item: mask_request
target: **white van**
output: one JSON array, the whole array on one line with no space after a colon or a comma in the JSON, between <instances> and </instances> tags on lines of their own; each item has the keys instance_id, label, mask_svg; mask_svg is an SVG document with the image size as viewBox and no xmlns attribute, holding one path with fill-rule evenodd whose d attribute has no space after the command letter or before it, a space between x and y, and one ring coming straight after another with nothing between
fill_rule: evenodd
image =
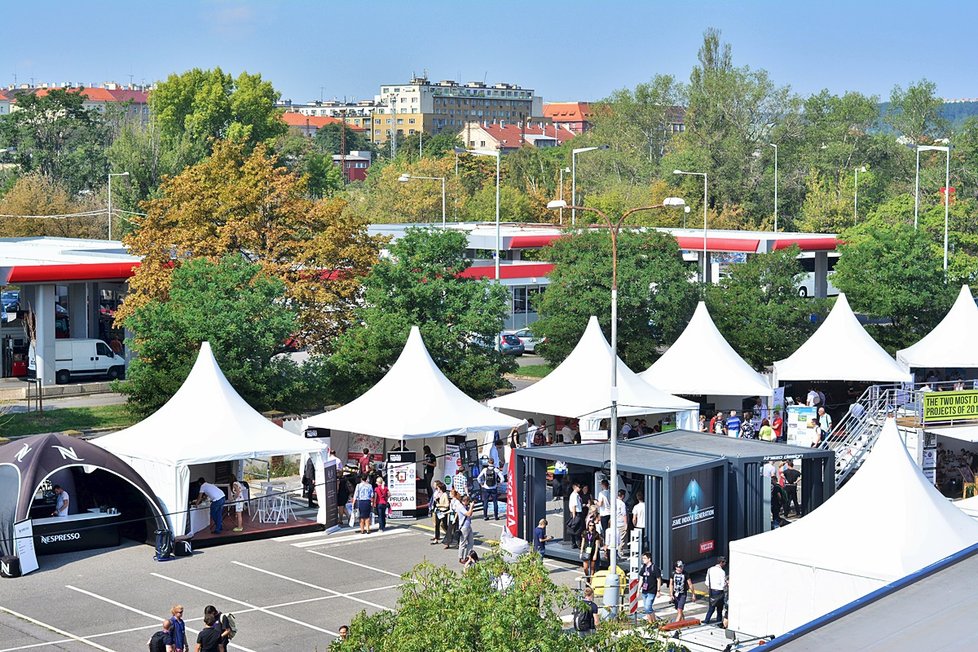
<instances>
[{"instance_id":1,"label":"white van","mask_svg":"<svg viewBox=\"0 0 978 652\"><path fill-rule=\"evenodd\" d=\"M105 376L111 380L125 378L125 360L120 356L115 354L104 341L96 339L56 339L55 344L55 376L57 384L64 384L75 378L86 378L98 376ZM30 376L36 376L36 363L34 345L32 341L29 349L28 372Z\"/></svg>"}]
</instances>

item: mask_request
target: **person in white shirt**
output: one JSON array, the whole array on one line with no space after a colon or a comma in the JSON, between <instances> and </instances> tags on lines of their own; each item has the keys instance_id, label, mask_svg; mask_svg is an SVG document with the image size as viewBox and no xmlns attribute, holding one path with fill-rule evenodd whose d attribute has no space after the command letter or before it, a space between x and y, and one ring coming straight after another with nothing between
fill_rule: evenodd
<instances>
[{"instance_id":1,"label":"person in white shirt","mask_svg":"<svg viewBox=\"0 0 978 652\"><path fill-rule=\"evenodd\" d=\"M579 548L580 540L580 535L583 531L585 522L585 517L583 503L580 493L580 484L576 482L572 484L572 491L569 497L568 506L570 517L568 520L572 544L575 548Z\"/></svg>"},{"instance_id":2,"label":"person in white shirt","mask_svg":"<svg viewBox=\"0 0 978 652\"><path fill-rule=\"evenodd\" d=\"M197 480L200 484L199 495L197 500L194 506L199 506L202 501L206 498L211 501L210 508L210 515L215 527L211 532L216 534L223 530L223 508L226 501L226 497L223 491L215 485L205 481L202 477Z\"/></svg>"},{"instance_id":3,"label":"person in white shirt","mask_svg":"<svg viewBox=\"0 0 978 652\"><path fill-rule=\"evenodd\" d=\"M536 427L535 422L532 418L527 420L526 443L526 447L530 448L534 446L533 440L537 434L537 425Z\"/></svg>"},{"instance_id":4,"label":"person in white shirt","mask_svg":"<svg viewBox=\"0 0 978 652\"><path fill-rule=\"evenodd\" d=\"M243 510L250 497L248 488L243 481L239 481L235 478L232 478L231 491L233 501L236 515L236 526L232 531L239 532L243 531Z\"/></svg>"},{"instance_id":5,"label":"person in white shirt","mask_svg":"<svg viewBox=\"0 0 978 652\"><path fill-rule=\"evenodd\" d=\"M616 526L617 530L619 555L624 556L625 543L627 539L628 526L627 517L627 507L625 501L626 491L623 489L619 489L616 503Z\"/></svg>"},{"instance_id":6,"label":"person in white shirt","mask_svg":"<svg viewBox=\"0 0 978 652\"><path fill-rule=\"evenodd\" d=\"M610 523L611 507L611 502L609 484L608 480L602 480L600 483L601 490L598 492L597 505L601 524L602 532L607 532Z\"/></svg>"},{"instance_id":7,"label":"person in white shirt","mask_svg":"<svg viewBox=\"0 0 978 652\"><path fill-rule=\"evenodd\" d=\"M644 532L644 528L646 520L646 506L644 500L644 495L642 491L638 491L636 494L636 503L632 509L632 524L633 528L640 530Z\"/></svg>"},{"instance_id":8,"label":"person in white shirt","mask_svg":"<svg viewBox=\"0 0 978 652\"><path fill-rule=\"evenodd\" d=\"M51 516L64 517L68 516L70 498L68 493L59 485L54 485L53 489L56 495L56 508Z\"/></svg>"},{"instance_id":9,"label":"person in white shirt","mask_svg":"<svg viewBox=\"0 0 978 652\"><path fill-rule=\"evenodd\" d=\"M771 460L767 460L762 468L762 476L769 480L777 474L777 470L774 464Z\"/></svg>"},{"instance_id":10,"label":"person in white shirt","mask_svg":"<svg viewBox=\"0 0 978 652\"><path fill-rule=\"evenodd\" d=\"M564 426L560 429L560 436L557 443L565 444L569 444L573 442L573 431L570 426L569 422L565 422Z\"/></svg>"},{"instance_id":11,"label":"person in white shirt","mask_svg":"<svg viewBox=\"0 0 978 652\"><path fill-rule=\"evenodd\" d=\"M807 393L806 402L807 407L814 407L820 403L820 397L818 392L813 388Z\"/></svg>"},{"instance_id":12,"label":"person in white shirt","mask_svg":"<svg viewBox=\"0 0 978 652\"><path fill-rule=\"evenodd\" d=\"M725 557L721 556L717 559L717 564L708 569L706 576L706 586L708 590L709 602L709 607L704 622L705 624L709 624L715 609L717 614L717 623L722 622L722 617L725 598L724 599L727 582L727 577L724 569L725 565Z\"/></svg>"}]
</instances>

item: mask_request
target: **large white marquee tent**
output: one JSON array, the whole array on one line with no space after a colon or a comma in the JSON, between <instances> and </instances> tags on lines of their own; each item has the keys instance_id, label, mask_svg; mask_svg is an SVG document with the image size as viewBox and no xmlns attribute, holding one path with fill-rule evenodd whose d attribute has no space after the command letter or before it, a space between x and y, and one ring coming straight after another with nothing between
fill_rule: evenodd
<instances>
[{"instance_id":1,"label":"large white marquee tent","mask_svg":"<svg viewBox=\"0 0 978 652\"><path fill-rule=\"evenodd\" d=\"M203 342L195 364L184 383L163 407L142 421L124 430L95 439L93 443L113 453L131 465L146 481L169 512L170 524L175 534L183 534L186 529L191 465L295 454L307 454L312 457L316 468L316 483L323 485L323 445L292 434L275 425L251 407L234 389L221 371L208 342ZM317 520L325 524L325 508L322 502Z\"/></svg>"},{"instance_id":2,"label":"large white marquee tent","mask_svg":"<svg viewBox=\"0 0 978 652\"><path fill-rule=\"evenodd\" d=\"M933 330L912 346L897 352L897 360L905 369L918 368L978 368L978 307L968 285L963 285L952 307L944 318Z\"/></svg>"},{"instance_id":3,"label":"large white marquee tent","mask_svg":"<svg viewBox=\"0 0 978 652\"><path fill-rule=\"evenodd\" d=\"M700 301L684 332L654 364L639 375L642 379L656 387L673 394L721 396L772 396L772 389L769 382L742 359L721 334L715 325L704 302Z\"/></svg>"},{"instance_id":4,"label":"large white marquee tent","mask_svg":"<svg viewBox=\"0 0 978 652\"><path fill-rule=\"evenodd\" d=\"M543 379L517 392L490 400L489 405L498 409L525 414L535 414L571 417L596 421L609 416L612 354L610 346L602 333L596 317L592 316L581 339L566 359ZM697 430L698 404L669 394L643 380L617 357L618 414L624 417L657 414L676 413L678 428Z\"/></svg>"},{"instance_id":5,"label":"large white marquee tent","mask_svg":"<svg viewBox=\"0 0 978 652\"><path fill-rule=\"evenodd\" d=\"M336 409L306 419L305 426L323 428L396 440L410 440L458 435L481 434L489 431L508 430L519 425L524 421L498 412L475 401L452 384L437 367L425 346L418 328L414 326L399 357L380 381L357 399Z\"/></svg>"},{"instance_id":6,"label":"large white marquee tent","mask_svg":"<svg viewBox=\"0 0 978 652\"><path fill-rule=\"evenodd\" d=\"M978 524L943 497L925 477L909 455L894 421L888 418L868 458L854 477L823 505L794 524L730 543L730 628L754 635L779 635L823 615L893 581L978 542Z\"/></svg>"},{"instance_id":7,"label":"large white marquee tent","mask_svg":"<svg viewBox=\"0 0 978 652\"><path fill-rule=\"evenodd\" d=\"M844 294L839 294L835 304L824 322L808 340L788 358L775 362L776 381L822 380L827 381L906 382L912 378L865 330L854 315Z\"/></svg>"}]
</instances>

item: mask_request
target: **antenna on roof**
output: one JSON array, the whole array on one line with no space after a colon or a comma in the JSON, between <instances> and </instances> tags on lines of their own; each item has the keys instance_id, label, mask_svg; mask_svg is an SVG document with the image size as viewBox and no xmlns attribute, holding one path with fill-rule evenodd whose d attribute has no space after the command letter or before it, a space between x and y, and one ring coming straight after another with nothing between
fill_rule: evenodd
<instances>
[{"instance_id":1,"label":"antenna on roof","mask_svg":"<svg viewBox=\"0 0 978 652\"><path fill-rule=\"evenodd\" d=\"M487 80L488 73L487 70L484 74L483 84L485 84L487 83L486 79Z\"/></svg>"}]
</instances>

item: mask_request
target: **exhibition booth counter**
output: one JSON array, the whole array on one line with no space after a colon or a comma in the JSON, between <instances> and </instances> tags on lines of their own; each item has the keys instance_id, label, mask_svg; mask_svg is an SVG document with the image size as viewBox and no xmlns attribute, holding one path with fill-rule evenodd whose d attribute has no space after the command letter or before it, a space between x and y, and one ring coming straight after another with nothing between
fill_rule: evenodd
<instances>
[{"instance_id":1,"label":"exhibition booth counter","mask_svg":"<svg viewBox=\"0 0 978 652\"><path fill-rule=\"evenodd\" d=\"M119 524L123 515L115 511L104 512L97 509L91 509L82 513L36 519L32 519L34 548L37 555L43 555L118 546L120 542Z\"/></svg>"}]
</instances>

